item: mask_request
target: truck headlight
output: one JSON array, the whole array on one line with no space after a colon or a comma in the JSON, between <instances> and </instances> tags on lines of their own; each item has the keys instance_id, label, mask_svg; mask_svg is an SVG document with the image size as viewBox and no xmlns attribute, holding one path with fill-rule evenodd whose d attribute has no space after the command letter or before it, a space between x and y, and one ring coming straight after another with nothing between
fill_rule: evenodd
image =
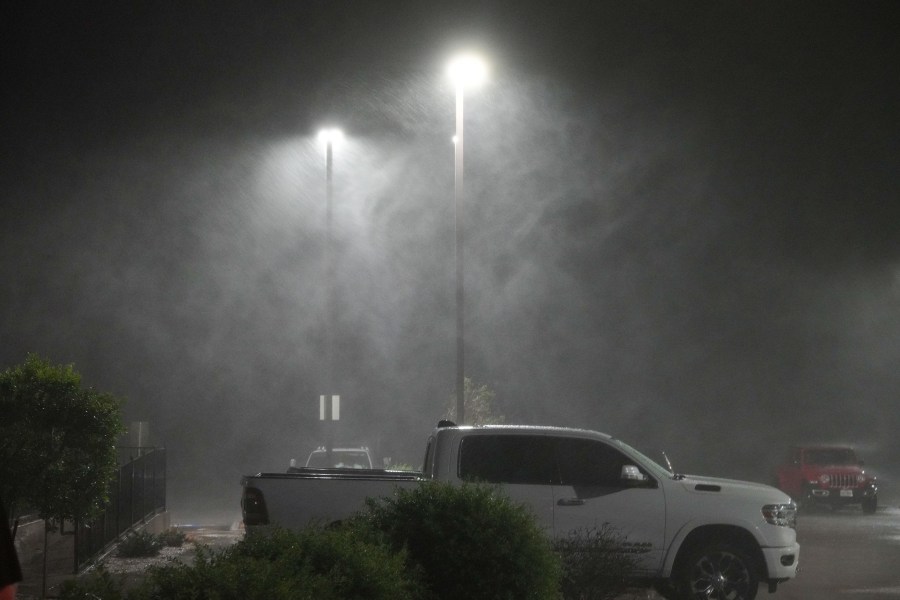
<instances>
[{"instance_id":1,"label":"truck headlight","mask_svg":"<svg viewBox=\"0 0 900 600\"><path fill-rule=\"evenodd\" d=\"M829 474L821 474L819 478L820 483L827 485L831 482L831 478Z\"/></svg>"},{"instance_id":2,"label":"truck headlight","mask_svg":"<svg viewBox=\"0 0 900 600\"><path fill-rule=\"evenodd\" d=\"M767 523L774 525L795 528L796 520L796 505L792 502L787 504L770 504L762 507L762 514Z\"/></svg>"}]
</instances>

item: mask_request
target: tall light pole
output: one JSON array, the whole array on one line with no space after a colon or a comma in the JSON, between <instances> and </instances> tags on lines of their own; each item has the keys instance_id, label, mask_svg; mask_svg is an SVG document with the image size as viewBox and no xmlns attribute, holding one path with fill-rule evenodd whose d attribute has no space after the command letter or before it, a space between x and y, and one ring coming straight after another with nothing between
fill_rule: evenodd
<instances>
[{"instance_id":1,"label":"tall light pole","mask_svg":"<svg viewBox=\"0 0 900 600\"><path fill-rule=\"evenodd\" d=\"M326 166L326 234L324 255L325 263L326 294L325 298L326 320L326 375L325 379L326 394L320 397L320 419L325 421L326 432L326 464L331 465L333 441L333 421L337 419L335 407L339 401L339 395L335 394L335 333L337 317L336 298L336 276L333 234L333 155L334 145L344 137L339 129L331 128L321 130L318 136L320 142L325 142Z\"/></svg>"},{"instance_id":2,"label":"tall light pole","mask_svg":"<svg viewBox=\"0 0 900 600\"><path fill-rule=\"evenodd\" d=\"M455 230L456 276L456 377L455 381L456 399L456 420L461 424L465 422L464 392L465 379L464 314L464 255L463 251L464 233L463 212L465 195L464 180L464 97L466 87L478 84L486 77L486 65L478 56L466 54L453 58L448 66L448 74L455 85L456 105L455 163L454 176Z\"/></svg>"}]
</instances>

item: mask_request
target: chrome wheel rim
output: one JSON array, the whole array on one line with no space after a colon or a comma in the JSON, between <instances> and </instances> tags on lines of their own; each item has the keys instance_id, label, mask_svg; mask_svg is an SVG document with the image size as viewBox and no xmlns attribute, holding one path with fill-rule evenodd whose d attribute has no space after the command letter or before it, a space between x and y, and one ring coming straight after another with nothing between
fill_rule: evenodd
<instances>
[{"instance_id":1,"label":"chrome wheel rim","mask_svg":"<svg viewBox=\"0 0 900 600\"><path fill-rule=\"evenodd\" d=\"M719 551L702 556L695 564L691 571L690 584L692 598L708 600L741 600L749 597L751 578L747 565L741 557L729 551Z\"/></svg>"}]
</instances>

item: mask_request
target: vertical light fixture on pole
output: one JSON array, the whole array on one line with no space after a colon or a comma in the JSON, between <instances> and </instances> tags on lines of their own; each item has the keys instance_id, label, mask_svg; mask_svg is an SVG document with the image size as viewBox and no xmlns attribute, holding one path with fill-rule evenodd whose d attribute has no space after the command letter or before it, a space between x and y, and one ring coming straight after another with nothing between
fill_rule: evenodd
<instances>
[{"instance_id":1,"label":"vertical light fixture on pole","mask_svg":"<svg viewBox=\"0 0 900 600\"><path fill-rule=\"evenodd\" d=\"M479 57L469 54L455 57L448 65L448 73L455 86L456 100L456 120L454 184L455 216L456 286L456 419L461 424L465 422L464 392L465 374L464 361L465 357L464 334L464 263L463 254L464 232L463 212L465 196L464 177L464 97L466 87L480 83L486 76L486 65Z\"/></svg>"},{"instance_id":2,"label":"vertical light fixture on pole","mask_svg":"<svg viewBox=\"0 0 900 600\"><path fill-rule=\"evenodd\" d=\"M340 420L340 395L332 395L330 398L330 404L328 396L324 395L320 395L320 421L336 421Z\"/></svg>"},{"instance_id":3,"label":"vertical light fixture on pole","mask_svg":"<svg viewBox=\"0 0 900 600\"><path fill-rule=\"evenodd\" d=\"M333 443L333 421L337 419L332 411L338 406L339 396L333 395L335 384L335 333L337 316L336 309L336 275L333 236L333 146L343 138L341 131L334 128L320 130L318 137L320 141L325 143L326 159L326 235L324 252L326 288L325 302L326 316L326 387L333 403L324 402L325 396L320 396L320 418L324 421L327 429L326 440L326 450L329 462Z\"/></svg>"}]
</instances>

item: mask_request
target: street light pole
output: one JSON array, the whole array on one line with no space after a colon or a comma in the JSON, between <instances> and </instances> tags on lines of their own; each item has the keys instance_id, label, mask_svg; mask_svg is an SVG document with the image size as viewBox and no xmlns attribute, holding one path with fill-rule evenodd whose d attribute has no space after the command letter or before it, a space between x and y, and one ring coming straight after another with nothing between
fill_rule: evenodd
<instances>
[{"instance_id":1,"label":"street light pole","mask_svg":"<svg viewBox=\"0 0 900 600\"><path fill-rule=\"evenodd\" d=\"M464 307L464 225L463 211L465 202L464 169L464 98L466 86L479 83L485 76L486 68L482 60L472 55L463 55L452 60L448 68L449 75L455 84L456 102L456 126L454 164L455 242L456 266L456 376L455 380L456 402L456 421L461 424L465 422L465 352Z\"/></svg>"},{"instance_id":2,"label":"street light pole","mask_svg":"<svg viewBox=\"0 0 900 600\"><path fill-rule=\"evenodd\" d=\"M464 86L460 80L456 86L456 122L454 184L456 283L456 374L455 382L456 400L456 418L460 424L464 423L465 414L464 399L464 360L465 356L464 341L464 265L463 245L464 239L462 214L465 195L464 190Z\"/></svg>"},{"instance_id":3,"label":"street light pole","mask_svg":"<svg viewBox=\"0 0 900 600\"><path fill-rule=\"evenodd\" d=\"M326 236L325 253L326 275L326 325L327 329L326 336L326 382L328 394L333 393L334 375L334 331L336 319L334 302L335 298L335 272L333 238L333 146L334 140L332 135L327 135L326 140Z\"/></svg>"},{"instance_id":4,"label":"street light pole","mask_svg":"<svg viewBox=\"0 0 900 600\"><path fill-rule=\"evenodd\" d=\"M336 129L327 129L320 132L319 139L325 142L326 158L326 235L324 252L326 289L325 300L326 320L325 381L327 393L320 400L322 411L320 415L326 429L326 456L327 464L331 464L334 422L337 416L334 412L335 401L339 401L339 396L335 394L335 338L337 319L336 292L336 273L333 228L333 159L334 145L341 137L341 132Z\"/></svg>"}]
</instances>

